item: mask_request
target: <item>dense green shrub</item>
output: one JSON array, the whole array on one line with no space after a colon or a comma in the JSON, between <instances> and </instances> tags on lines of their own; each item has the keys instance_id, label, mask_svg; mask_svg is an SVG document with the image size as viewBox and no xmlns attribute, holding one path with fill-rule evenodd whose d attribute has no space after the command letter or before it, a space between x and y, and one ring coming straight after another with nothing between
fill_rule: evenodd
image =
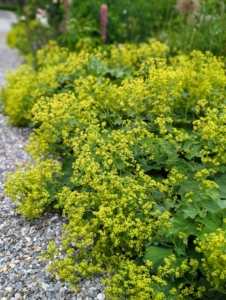
<instances>
[{"instance_id":1,"label":"dense green shrub","mask_svg":"<svg viewBox=\"0 0 226 300\"><path fill-rule=\"evenodd\" d=\"M9 175L5 191L17 204L18 211L29 218L37 217L49 207L61 210L68 220L64 228L62 251L51 242L46 258L50 260L50 270L57 273L68 281L75 282L82 276L93 276L97 273L111 274L105 281L108 299L176 299L225 299L225 248L226 220L225 209L226 155L225 122L226 118L225 91L226 76L223 61L208 53L193 52L190 56L180 55L170 60L170 65L165 58L151 56L153 49L159 49L159 43L141 47L129 46L120 50L112 46L106 54L96 52L95 57L77 60L76 68L81 71L63 91L53 95L44 94L29 108L35 128L27 148L35 162ZM64 61L65 52L58 49L55 58L48 60L43 51L39 52L43 66L41 75L46 79L45 71L57 69L62 65L66 73ZM29 84L31 94L36 92ZM6 99L5 107L12 105ZM145 52L150 46L150 56ZM121 69L122 77L116 75ZM162 54L167 49L162 45ZM21 100L20 105L24 106L25 102ZM124 81L123 76L129 76Z\"/></svg>"}]
</instances>

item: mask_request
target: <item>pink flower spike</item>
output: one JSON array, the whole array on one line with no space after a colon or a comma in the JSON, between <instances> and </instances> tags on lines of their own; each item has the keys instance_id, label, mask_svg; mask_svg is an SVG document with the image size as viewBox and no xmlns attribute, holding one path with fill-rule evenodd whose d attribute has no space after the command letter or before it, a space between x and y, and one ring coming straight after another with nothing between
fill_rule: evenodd
<instances>
[{"instance_id":1,"label":"pink flower spike","mask_svg":"<svg viewBox=\"0 0 226 300\"><path fill-rule=\"evenodd\" d=\"M43 14L43 9L39 8L37 8L37 11L39 14Z\"/></svg>"},{"instance_id":2,"label":"pink flower spike","mask_svg":"<svg viewBox=\"0 0 226 300\"><path fill-rule=\"evenodd\" d=\"M69 15L70 11L69 6L69 0L64 0L65 4L65 9L67 22L69 19Z\"/></svg>"},{"instance_id":3,"label":"pink flower spike","mask_svg":"<svg viewBox=\"0 0 226 300\"><path fill-rule=\"evenodd\" d=\"M106 41L107 35L107 10L108 8L106 4L103 4L102 3L100 12L101 16L101 37L104 43Z\"/></svg>"}]
</instances>

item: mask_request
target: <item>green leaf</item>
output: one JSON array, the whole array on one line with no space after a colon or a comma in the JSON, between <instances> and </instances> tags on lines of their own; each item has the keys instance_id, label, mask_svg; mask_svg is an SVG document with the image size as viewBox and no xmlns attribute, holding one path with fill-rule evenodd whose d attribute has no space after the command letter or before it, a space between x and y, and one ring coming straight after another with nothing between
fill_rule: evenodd
<instances>
[{"instance_id":1,"label":"green leaf","mask_svg":"<svg viewBox=\"0 0 226 300\"><path fill-rule=\"evenodd\" d=\"M67 121L69 125L74 125L78 124L78 119L76 118L72 118L74 119L70 119Z\"/></svg>"},{"instance_id":2,"label":"green leaf","mask_svg":"<svg viewBox=\"0 0 226 300\"><path fill-rule=\"evenodd\" d=\"M93 56L90 59L88 67L88 72L89 70L90 74L96 77L98 77L103 74L104 70L104 68L103 64L97 57Z\"/></svg>"},{"instance_id":3,"label":"green leaf","mask_svg":"<svg viewBox=\"0 0 226 300\"><path fill-rule=\"evenodd\" d=\"M187 175L188 171L190 171L191 167L191 163L186 161L183 159L179 159L176 166L178 171L182 173L185 173L185 170Z\"/></svg>"},{"instance_id":4,"label":"green leaf","mask_svg":"<svg viewBox=\"0 0 226 300\"><path fill-rule=\"evenodd\" d=\"M194 234L196 231L196 225L193 220L185 219L181 216L177 214L175 214L175 216L171 219L172 227L170 228L170 232L174 234L179 234L177 233L181 232L191 235L189 234Z\"/></svg>"},{"instance_id":5,"label":"green leaf","mask_svg":"<svg viewBox=\"0 0 226 300\"><path fill-rule=\"evenodd\" d=\"M206 210L213 213L218 212L222 209L219 202L215 200L205 200L207 201L203 201L203 205Z\"/></svg>"},{"instance_id":6,"label":"green leaf","mask_svg":"<svg viewBox=\"0 0 226 300\"><path fill-rule=\"evenodd\" d=\"M63 175L62 177L62 181L61 181L63 185L66 185L73 189L74 185L74 184L71 183L71 179L73 175L73 170L72 165L75 160L75 158L74 156L70 156L63 159L62 168Z\"/></svg>"},{"instance_id":7,"label":"green leaf","mask_svg":"<svg viewBox=\"0 0 226 300\"><path fill-rule=\"evenodd\" d=\"M226 171L226 165L221 165L218 167L220 172L225 173Z\"/></svg>"},{"instance_id":8,"label":"green leaf","mask_svg":"<svg viewBox=\"0 0 226 300\"><path fill-rule=\"evenodd\" d=\"M152 263L151 269L152 268L154 272L156 272L158 267L164 263L164 259L165 257L169 257L173 252L173 249L164 247L156 246L149 246L143 258L143 260L144 262L151 261Z\"/></svg>"},{"instance_id":9,"label":"green leaf","mask_svg":"<svg viewBox=\"0 0 226 300\"><path fill-rule=\"evenodd\" d=\"M144 264L143 261L143 259L138 257L134 260L134 262L136 266L140 266Z\"/></svg>"},{"instance_id":10,"label":"green leaf","mask_svg":"<svg viewBox=\"0 0 226 300\"><path fill-rule=\"evenodd\" d=\"M145 221L146 217L145 215L141 213L142 214L138 214L137 217L138 218L143 222Z\"/></svg>"},{"instance_id":11,"label":"green leaf","mask_svg":"<svg viewBox=\"0 0 226 300\"><path fill-rule=\"evenodd\" d=\"M175 153L175 149L168 149L166 148L165 152L168 156L168 158L172 160L173 161L179 160L178 159L178 155L179 154Z\"/></svg>"},{"instance_id":12,"label":"green leaf","mask_svg":"<svg viewBox=\"0 0 226 300\"><path fill-rule=\"evenodd\" d=\"M201 210L199 214L200 218L202 218L202 219L206 217L207 211L208 210Z\"/></svg>"},{"instance_id":13,"label":"green leaf","mask_svg":"<svg viewBox=\"0 0 226 300\"><path fill-rule=\"evenodd\" d=\"M92 211L88 211L84 213L83 217L84 219L89 221L91 219L95 218L95 216Z\"/></svg>"},{"instance_id":14,"label":"green leaf","mask_svg":"<svg viewBox=\"0 0 226 300\"><path fill-rule=\"evenodd\" d=\"M108 114L100 113L99 116L100 120L106 120L108 116L106 115Z\"/></svg>"},{"instance_id":15,"label":"green leaf","mask_svg":"<svg viewBox=\"0 0 226 300\"><path fill-rule=\"evenodd\" d=\"M185 195L187 193L192 191L194 193L200 194L200 190L199 185L200 184L197 180L190 178L192 179L189 179L181 183L181 186L178 192L181 195Z\"/></svg>"},{"instance_id":16,"label":"green leaf","mask_svg":"<svg viewBox=\"0 0 226 300\"><path fill-rule=\"evenodd\" d=\"M187 141L189 142L185 142L182 148L185 152L186 151L190 148L193 143L193 141Z\"/></svg>"},{"instance_id":17,"label":"green leaf","mask_svg":"<svg viewBox=\"0 0 226 300\"><path fill-rule=\"evenodd\" d=\"M108 74L109 74L113 77L117 78L121 78L125 77L126 72L129 72L126 70L121 69L123 68L108 69L106 67L105 71L105 75Z\"/></svg>"},{"instance_id":18,"label":"green leaf","mask_svg":"<svg viewBox=\"0 0 226 300\"><path fill-rule=\"evenodd\" d=\"M150 171L152 168L152 166L148 164L146 159L142 158L137 160L139 164L141 167L141 169L145 171L146 172Z\"/></svg>"},{"instance_id":19,"label":"green leaf","mask_svg":"<svg viewBox=\"0 0 226 300\"><path fill-rule=\"evenodd\" d=\"M72 164L75 160L75 157L73 156L68 156L70 157L66 157L63 159L62 166L62 171L64 172L71 168L72 168Z\"/></svg>"},{"instance_id":20,"label":"green leaf","mask_svg":"<svg viewBox=\"0 0 226 300\"><path fill-rule=\"evenodd\" d=\"M175 251L178 256L182 256L186 255L185 246L181 247L175 248Z\"/></svg>"},{"instance_id":21,"label":"green leaf","mask_svg":"<svg viewBox=\"0 0 226 300\"><path fill-rule=\"evenodd\" d=\"M152 198L153 196L154 201L159 202L165 201L164 200L165 196L166 195L158 190L154 190L152 193ZM158 182L157 179L156 181Z\"/></svg>"},{"instance_id":22,"label":"green leaf","mask_svg":"<svg viewBox=\"0 0 226 300\"><path fill-rule=\"evenodd\" d=\"M222 225L222 221L218 214L214 213L215 214L208 212L207 213L205 218L197 218L196 220L201 223L205 225L205 228L198 234L196 235L202 239L203 233L210 233L215 232L219 227L220 229Z\"/></svg>"},{"instance_id":23,"label":"green leaf","mask_svg":"<svg viewBox=\"0 0 226 300\"><path fill-rule=\"evenodd\" d=\"M206 189L206 195L207 193L209 197L213 200L215 200L215 203L218 199L219 201L220 196L219 195L219 191L215 189Z\"/></svg>"},{"instance_id":24,"label":"green leaf","mask_svg":"<svg viewBox=\"0 0 226 300\"><path fill-rule=\"evenodd\" d=\"M61 188L62 187L56 184L57 183L48 182L44 184L45 189L47 190L50 195L50 197L54 197L59 191Z\"/></svg>"},{"instance_id":25,"label":"green leaf","mask_svg":"<svg viewBox=\"0 0 226 300\"><path fill-rule=\"evenodd\" d=\"M196 145L193 145L191 149L190 148L189 153L186 153L186 158L188 159L192 159L194 157L201 157L204 155L200 153L200 149L201 150L203 146L200 144Z\"/></svg>"},{"instance_id":26,"label":"green leaf","mask_svg":"<svg viewBox=\"0 0 226 300\"><path fill-rule=\"evenodd\" d=\"M217 201L219 206L223 209L225 209L226 207L226 200L219 200Z\"/></svg>"},{"instance_id":27,"label":"green leaf","mask_svg":"<svg viewBox=\"0 0 226 300\"><path fill-rule=\"evenodd\" d=\"M142 138L140 141L139 139L139 144L142 145L150 145L150 147L153 143L153 141L149 138L146 137Z\"/></svg>"},{"instance_id":28,"label":"green leaf","mask_svg":"<svg viewBox=\"0 0 226 300\"><path fill-rule=\"evenodd\" d=\"M125 168L125 164L121 158L117 158L116 160L115 158L115 162L117 166L117 169L122 170L126 169Z\"/></svg>"},{"instance_id":29,"label":"green leaf","mask_svg":"<svg viewBox=\"0 0 226 300\"><path fill-rule=\"evenodd\" d=\"M200 210L192 203L187 203L185 209L182 209L183 215L184 218L186 219L190 217L192 219L193 219L199 214Z\"/></svg>"},{"instance_id":30,"label":"green leaf","mask_svg":"<svg viewBox=\"0 0 226 300\"><path fill-rule=\"evenodd\" d=\"M166 248L167 248L171 247L172 241L172 240L162 235L163 236L159 235L154 236L151 240L145 243L145 247L148 248L150 246L155 245L155 246L160 244L165 246L166 244Z\"/></svg>"},{"instance_id":31,"label":"green leaf","mask_svg":"<svg viewBox=\"0 0 226 300\"><path fill-rule=\"evenodd\" d=\"M162 155L156 158L156 163L159 165L163 165L166 161L166 160L169 158L164 155Z\"/></svg>"},{"instance_id":32,"label":"green leaf","mask_svg":"<svg viewBox=\"0 0 226 300\"><path fill-rule=\"evenodd\" d=\"M121 125L122 124L122 120L120 118L116 118L114 121L114 124L117 125Z\"/></svg>"},{"instance_id":33,"label":"green leaf","mask_svg":"<svg viewBox=\"0 0 226 300\"><path fill-rule=\"evenodd\" d=\"M226 174L217 174L214 178L215 182L219 185L219 191L218 189L221 198L226 199Z\"/></svg>"}]
</instances>

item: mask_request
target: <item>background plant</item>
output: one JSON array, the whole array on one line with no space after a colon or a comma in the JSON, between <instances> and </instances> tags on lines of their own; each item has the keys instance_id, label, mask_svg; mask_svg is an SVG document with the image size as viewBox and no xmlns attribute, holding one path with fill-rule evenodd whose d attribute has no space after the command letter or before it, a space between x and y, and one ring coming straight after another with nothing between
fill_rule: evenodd
<instances>
[{"instance_id":1,"label":"background plant","mask_svg":"<svg viewBox=\"0 0 226 300\"><path fill-rule=\"evenodd\" d=\"M30 0L24 8L24 14L26 18L25 27L23 31L22 38L18 30L10 32L10 37L16 41L8 44L14 47L18 47L23 55L43 47L49 39L56 39L61 46L68 47L70 51L77 51L81 49L75 45L83 40L90 42L88 46L95 47L103 44L101 36L100 8L103 3L108 5L107 26L107 38L105 42L109 44L139 43L146 42L151 38L155 38L169 46L171 54L175 55L179 51L185 53L189 53L193 50L210 51L216 55L223 55L225 52L225 6L223 0L215 0L195 1L197 8L193 11L189 9L188 0L152 1L122 1L116 4L111 1L91 0L87 0L82 2L74 1L70 4L70 16L69 20L66 18L64 4L58 1L55 3L49 3L44 0L38 2ZM31 31L31 25L35 17L36 10L40 7L45 10L48 18L49 27L42 30L37 26L33 26ZM43 43L43 36L46 41ZM21 28L21 24L17 24Z\"/></svg>"},{"instance_id":2,"label":"background plant","mask_svg":"<svg viewBox=\"0 0 226 300\"><path fill-rule=\"evenodd\" d=\"M18 22L14 24L13 28L9 33L7 37L7 42L10 47L18 49L21 56L22 56L31 64L35 65L36 61L36 52L47 44L49 40L56 40L60 33L64 32L65 27L64 16L64 10L62 5L60 1L54 1L50 2L45 0L29 0L25 2L27 3L22 3L20 9L18 7L17 17L18 15ZM47 20L47 24L43 25L37 18L37 11L42 9L46 16Z\"/></svg>"},{"instance_id":3,"label":"background plant","mask_svg":"<svg viewBox=\"0 0 226 300\"><path fill-rule=\"evenodd\" d=\"M196 1L200 3L199 8L195 14L191 15L184 13L178 16L178 23L176 23L176 26L168 27L166 30L160 31L159 39L167 44L173 52L180 50L184 52L184 53L188 53L194 49L204 51L202 52L209 51L217 55L225 55L225 47L226 39L224 29L226 20L225 17L225 6L223 1L217 1L208 0L204 1Z\"/></svg>"}]
</instances>

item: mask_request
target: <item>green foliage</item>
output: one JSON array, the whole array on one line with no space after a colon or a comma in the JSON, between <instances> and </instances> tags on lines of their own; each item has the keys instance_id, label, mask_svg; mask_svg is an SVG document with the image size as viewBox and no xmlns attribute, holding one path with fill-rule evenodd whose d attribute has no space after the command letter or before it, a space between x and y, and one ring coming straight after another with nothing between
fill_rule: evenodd
<instances>
[{"instance_id":1,"label":"green foliage","mask_svg":"<svg viewBox=\"0 0 226 300\"><path fill-rule=\"evenodd\" d=\"M223 2L219 0L214 1L210 0L204 1L199 1L200 5L199 9L193 14L184 14L180 15L178 19L178 23L175 23L175 26L169 27L159 32L159 39L167 44L173 52L177 52L179 50L185 53L190 53L193 49L200 50L204 52L209 51L217 55L225 55L226 45L226 37L224 29L226 22L226 13L225 6Z\"/></svg>"},{"instance_id":2,"label":"green foliage","mask_svg":"<svg viewBox=\"0 0 226 300\"><path fill-rule=\"evenodd\" d=\"M19 123L18 115L24 116L24 122L31 119L35 127L27 149L35 161L10 175L4 190L16 203L18 211L29 218L37 217L49 207L61 210L68 220L64 227L62 251L51 242L45 257L51 261L49 269L68 281L75 282L82 276L92 277L95 273L111 275L105 280L107 298L112 299L173 299L223 299L225 294L226 272L225 254L226 214L225 178L226 164L225 146L226 121L225 89L226 75L223 61L209 53L194 52L189 56L181 54L169 60L165 59L167 48L157 42L140 46L128 45L121 49L111 46L104 51L100 48L93 55L82 52L76 55L52 45L38 52L40 66L38 71L25 67L11 77L11 81L3 92L5 109L10 115L12 122ZM19 108L17 115L11 113L11 94L14 88L18 89L16 78L20 78L20 84L26 92L19 92L22 96L14 106ZM26 107L25 95L32 95L34 99L31 105ZM34 78L21 77L22 70ZM37 86L42 93L37 96Z\"/></svg>"},{"instance_id":3,"label":"green foliage","mask_svg":"<svg viewBox=\"0 0 226 300\"><path fill-rule=\"evenodd\" d=\"M26 20L31 21L35 19L38 7L46 11L49 25L53 26L58 27L59 23L62 22L64 15L64 11L63 2L61 5L61 1L57 0L56 1L40 0L27 0L25 4L24 2L23 8L23 12L22 12L26 18Z\"/></svg>"},{"instance_id":4,"label":"green foliage","mask_svg":"<svg viewBox=\"0 0 226 300\"><path fill-rule=\"evenodd\" d=\"M100 8L102 3L107 4L108 8L107 35L107 43L115 43L136 42L134 43L147 41L151 37L153 37L155 31L156 31L167 26L169 20L175 12L174 6L176 1L172 0L166 1L162 0L158 1L148 1L144 0L140 1L126 1L124 0L119 2L96 0L79 2L81 1L76 0L71 3L71 16L76 19L80 26L88 26L91 30L88 36L95 38L100 38L101 27L100 24ZM76 31L75 27L72 34Z\"/></svg>"},{"instance_id":5,"label":"green foliage","mask_svg":"<svg viewBox=\"0 0 226 300\"><path fill-rule=\"evenodd\" d=\"M163 33L160 33L159 38L161 41L166 43L174 53L179 50L185 52L183 53L188 53L194 49L200 50L204 52L209 51L218 55L225 55L226 51L226 35L224 30L226 22L225 14L222 16L215 16L210 19L202 19L202 16L196 18L198 18L196 22L185 24L182 23L181 26L176 27L174 30L169 30ZM183 32L183 38L181 37Z\"/></svg>"},{"instance_id":6,"label":"green foliage","mask_svg":"<svg viewBox=\"0 0 226 300\"><path fill-rule=\"evenodd\" d=\"M30 61L28 54L32 52L34 55L32 63L36 65L36 59L35 55L36 51L44 46L51 39L55 39L62 46L66 47L71 51L78 51L83 43L91 49L99 45L104 44L101 38L100 8L103 3L107 4L108 8L107 17L107 38L105 43L118 45L126 43L137 43L148 42L149 38L154 38L166 44L170 48L170 53L174 55L179 51L185 53L189 53L194 49L202 51L210 51L216 55L224 55L226 50L226 34L224 29L226 24L226 13L225 6L222 0L207 0L203 1L177 0L156 0L128 1L124 0L119 2L97 0L73 1L70 4L70 17L65 12L64 3L59 1L55 3L44 0L29 0L24 8L23 14L25 15L26 19L22 26L19 22L9 35L9 45L18 48L21 54ZM49 26L45 27L39 22L34 26L36 12L37 8L44 9L47 18ZM198 2L200 4L193 10L189 7ZM182 3L183 10L181 9L178 3Z\"/></svg>"}]
</instances>

